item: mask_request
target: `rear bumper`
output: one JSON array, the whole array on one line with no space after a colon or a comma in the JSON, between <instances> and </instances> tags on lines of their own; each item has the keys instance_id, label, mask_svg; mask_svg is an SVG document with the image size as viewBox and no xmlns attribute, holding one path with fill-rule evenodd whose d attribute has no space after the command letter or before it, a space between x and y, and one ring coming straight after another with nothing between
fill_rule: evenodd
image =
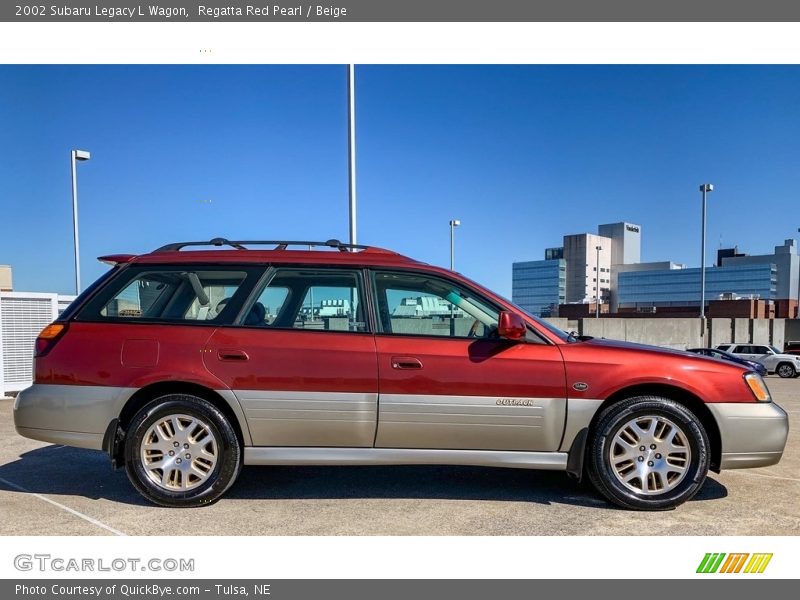
<instances>
[{"instance_id":1,"label":"rear bumper","mask_svg":"<svg viewBox=\"0 0 800 600\"><path fill-rule=\"evenodd\" d=\"M92 449L102 449L104 435L110 422L117 417L126 400L136 391L132 388L93 386L35 384L18 394L14 404L13 416L16 430L22 436L41 441Z\"/></svg>"},{"instance_id":2,"label":"rear bumper","mask_svg":"<svg viewBox=\"0 0 800 600\"><path fill-rule=\"evenodd\" d=\"M713 414L720 431L722 449L720 469L763 467L778 463L782 456L788 436L788 415L782 408L773 402L761 403L710 403L706 405Z\"/></svg>"}]
</instances>

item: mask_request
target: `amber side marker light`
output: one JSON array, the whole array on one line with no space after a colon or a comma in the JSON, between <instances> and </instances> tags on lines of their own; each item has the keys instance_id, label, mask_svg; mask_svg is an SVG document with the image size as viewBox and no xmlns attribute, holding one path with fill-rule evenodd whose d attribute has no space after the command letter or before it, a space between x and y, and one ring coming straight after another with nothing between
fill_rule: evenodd
<instances>
[{"instance_id":1,"label":"amber side marker light","mask_svg":"<svg viewBox=\"0 0 800 600\"><path fill-rule=\"evenodd\" d=\"M761 376L755 373L746 373L744 376L745 381L757 401L764 402L771 402L771 397L769 391Z\"/></svg>"},{"instance_id":2,"label":"amber side marker light","mask_svg":"<svg viewBox=\"0 0 800 600\"><path fill-rule=\"evenodd\" d=\"M35 345L35 357L44 356L55 344L60 337L66 332L67 326L63 323L51 323L42 330L36 340Z\"/></svg>"}]
</instances>

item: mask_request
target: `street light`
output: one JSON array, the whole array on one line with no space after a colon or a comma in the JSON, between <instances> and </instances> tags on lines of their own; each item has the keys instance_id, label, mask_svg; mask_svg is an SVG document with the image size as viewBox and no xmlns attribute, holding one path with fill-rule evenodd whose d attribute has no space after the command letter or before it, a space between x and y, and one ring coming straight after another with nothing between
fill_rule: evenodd
<instances>
[{"instance_id":1,"label":"street light","mask_svg":"<svg viewBox=\"0 0 800 600\"><path fill-rule=\"evenodd\" d=\"M75 283L76 295L80 294L81 290L80 279L79 238L78 227L78 207L76 163L90 160L91 156L90 151L78 150L71 150L71 157L72 196L73 214L74 255L75 269Z\"/></svg>"},{"instance_id":2,"label":"street light","mask_svg":"<svg viewBox=\"0 0 800 600\"><path fill-rule=\"evenodd\" d=\"M349 193L349 240L350 244L357 244L356 205L356 135L355 92L355 64L349 64L347 70L348 125L348 181L349 185L348 189ZM351 248L352 252L357 249Z\"/></svg>"},{"instance_id":3,"label":"street light","mask_svg":"<svg viewBox=\"0 0 800 600\"><path fill-rule=\"evenodd\" d=\"M456 227L460 226L460 220L455 219L449 221L450 229L450 269L454 271L454 231Z\"/></svg>"},{"instance_id":4,"label":"street light","mask_svg":"<svg viewBox=\"0 0 800 600\"><path fill-rule=\"evenodd\" d=\"M701 281L700 304L700 333L701 339L704 339L706 326L705 319L705 282L706 250L706 244L705 240L706 232L707 202L707 193L713 192L714 189L713 184L707 183L700 185L699 189L702 194L701 254Z\"/></svg>"},{"instance_id":5,"label":"street light","mask_svg":"<svg viewBox=\"0 0 800 600\"><path fill-rule=\"evenodd\" d=\"M596 289L596 318L599 318L600 314L600 278L599 257L600 251L602 247L598 245L596 248L596 276L595 280L596 284L595 291Z\"/></svg>"},{"instance_id":6,"label":"street light","mask_svg":"<svg viewBox=\"0 0 800 600\"><path fill-rule=\"evenodd\" d=\"M798 291L798 300L796 312L796 316L799 320L800 318L800 267L799 265L798 274L798 279L797 283ZM800 233L800 228L798 228L798 233ZM800 259L798 262L800 263Z\"/></svg>"}]
</instances>

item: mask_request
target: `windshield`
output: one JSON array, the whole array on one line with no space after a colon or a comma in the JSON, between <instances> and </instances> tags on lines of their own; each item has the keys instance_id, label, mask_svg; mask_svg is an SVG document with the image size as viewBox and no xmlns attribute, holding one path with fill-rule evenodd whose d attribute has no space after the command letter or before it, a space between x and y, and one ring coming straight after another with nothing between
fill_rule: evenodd
<instances>
[{"instance_id":1,"label":"windshield","mask_svg":"<svg viewBox=\"0 0 800 600\"><path fill-rule=\"evenodd\" d=\"M769 346L770 349L776 354L780 354L783 352L777 349L777 348L773 346Z\"/></svg>"}]
</instances>

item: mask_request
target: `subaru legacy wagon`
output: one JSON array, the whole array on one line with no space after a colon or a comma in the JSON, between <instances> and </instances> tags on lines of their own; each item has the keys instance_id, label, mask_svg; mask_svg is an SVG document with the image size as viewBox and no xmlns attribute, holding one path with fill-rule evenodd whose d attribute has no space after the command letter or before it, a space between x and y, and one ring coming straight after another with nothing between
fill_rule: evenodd
<instances>
[{"instance_id":1,"label":"subaru legacy wagon","mask_svg":"<svg viewBox=\"0 0 800 600\"><path fill-rule=\"evenodd\" d=\"M763 378L746 367L677 351L567 334L457 273L425 264L385 249L328 242L229 241L219 238L209 241L170 244L148 254L101 256L112 268L82 294L36 339L34 384L17 396L13 414L18 434L37 440L105 451L114 467L124 467L133 486L150 501L163 506L190 507L214 503L232 486L244 465L329 465L446 464L555 470L589 480L607 500L630 509L669 509L695 496L711 470L768 466L780 461L788 433L787 414L773 402Z\"/></svg>"}]
</instances>

